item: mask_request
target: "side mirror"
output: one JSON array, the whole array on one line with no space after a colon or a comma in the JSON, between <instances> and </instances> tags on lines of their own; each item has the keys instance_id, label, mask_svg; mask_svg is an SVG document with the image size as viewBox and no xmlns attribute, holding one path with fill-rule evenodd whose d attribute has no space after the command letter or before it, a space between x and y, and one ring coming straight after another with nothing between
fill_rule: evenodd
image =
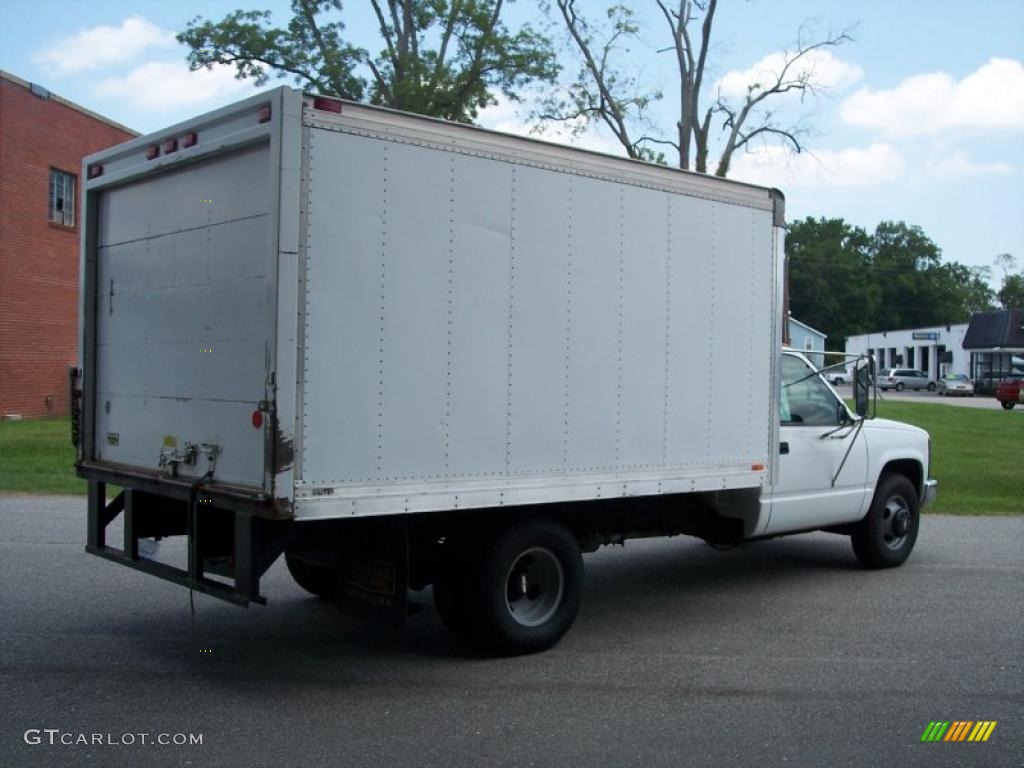
<instances>
[{"instance_id":1,"label":"side mirror","mask_svg":"<svg viewBox=\"0 0 1024 768\"><path fill-rule=\"evenodd\" d=\"M853 387L853 391L855 403L855 412L863 419L868 414L871 386L874 376L874 370L873 358L859 358L855 364Z\"/></svg>"},{"instance_id":2,"label":"side mirror","mask_svg":"<svg viewBox=\"0 0 1024 768\"><path fill-rule=\"evenodd\" d=\"M838 425L843 426L849 424L851 420L845 404L838 401L836 411L836 420Z\"/></svg>"}]
</instances>

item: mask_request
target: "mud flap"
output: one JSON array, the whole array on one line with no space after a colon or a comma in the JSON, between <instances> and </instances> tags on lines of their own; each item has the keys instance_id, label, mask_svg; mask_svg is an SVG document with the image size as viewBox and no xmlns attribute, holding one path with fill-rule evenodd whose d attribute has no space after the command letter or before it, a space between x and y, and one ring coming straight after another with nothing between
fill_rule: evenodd
<instances>
[{"instance_id":1,"label":"mud flap","mask_svg":"<svg viewBox=\"0 0 1024 768\"><path fill-rule=\"evenodd\" d=\"M364 521L345 527L338 551L340 556L336 602L343 611L399 627L405 624L408 608L409 558L408 532L406 522L399 518L380 518Z\"/></svg>"}]
</instances>

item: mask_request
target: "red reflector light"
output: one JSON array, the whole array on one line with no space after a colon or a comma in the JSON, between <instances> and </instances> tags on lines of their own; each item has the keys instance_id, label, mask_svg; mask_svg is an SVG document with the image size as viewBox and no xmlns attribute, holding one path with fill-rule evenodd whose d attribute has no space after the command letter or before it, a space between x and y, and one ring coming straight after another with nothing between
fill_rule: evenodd
<instances>
[{"instance_id":1,"label":"red reflector light","mask_svg":"<svg viewBox=\"0 0 1024 768\"><path fill-rule=\"evenodd\" d=\"M325 97L314 97L313 102L313 108L319 110L340 114L342 110L342 103Z\"/></svg>"},{"instance_id":2,"label":"red reflector light","mask_svg":"<svg viewBox=\"0 0 1024 768\"><path fill-rule=\"evenodd\" d=\"M254 428L260 428L263 423L263 416L260 410L254 410L251 418L252 424Z\"/></svg>"},{"instance_id":3,"label":"red reflector light","mask_svg":"<svg viewBox=\"0 0 1024 768\"><path fill-rule=\"evenodd\" d=\"M177 151L178 147L178 143L177 139L169 139L163 143L162 148L164 154L169 154Z\"/></svg>"},{"instance_id":4,"label":"red reflector light","mask_svg":"<svg viewBox=\"0 0 1024 768\"><path fill-rule=\"evenodd\" d=\"M93 179L103 175L104 169L102 164L95 164L88 167L87 175L89 179Z\"/></svg>"},{"instance_id":5,"label":"red reflector light","mask_svg":"<svg viewBox=\"0 0 1024 768\"><path fill-rule=\"evenodd\" d=\"M146 150L146 156L147 160L152 160L159 156L159 145L150 145Z\"/></svg>"},{"instance_id":6,"label":"red reflector light","mask_svg":"<svg viewBox=\"0 0 1024 768\"><path fill-rule=\"evenodd\" d=\"M182 137L182 147L185 148L191 147L197 144L197 132L191 132Z\"/></svg>"},{"instance_id":7,"label":"red reflector light","mask_svg":"<svg viewBox=\"0 0 1024 768\"><path fill-rule=\"evenodd\" d=\"M270 121L272 112L269 104L261 107L258 113L258 123L265 123Z\"/></svg>"}]
</instances>

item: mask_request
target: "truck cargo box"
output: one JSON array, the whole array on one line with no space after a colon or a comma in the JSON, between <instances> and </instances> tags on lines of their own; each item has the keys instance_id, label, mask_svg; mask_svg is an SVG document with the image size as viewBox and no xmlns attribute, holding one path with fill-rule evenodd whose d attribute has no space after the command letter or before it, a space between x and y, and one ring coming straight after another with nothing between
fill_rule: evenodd
<instances>
[{"instance_id":1,"label":"truck cargo box","mask_svg":"<svg viewBox=\"0 0 1024 768\"><path fill-rule=\"evenodd\" d=\"M82 431L79 468L86 477L155 492L195 490L248 505L260 516L302 519L350 517L713 490L761 487L773 472L781 301L782 199L771 190L281 88L86 158L82 268Z\"/></svg>"}]
</instances>

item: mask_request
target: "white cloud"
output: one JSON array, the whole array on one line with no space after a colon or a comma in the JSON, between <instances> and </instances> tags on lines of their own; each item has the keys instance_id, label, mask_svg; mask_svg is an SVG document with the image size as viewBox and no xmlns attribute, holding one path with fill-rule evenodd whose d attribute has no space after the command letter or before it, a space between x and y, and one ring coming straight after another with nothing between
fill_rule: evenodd
<instances>
[{"instance_id":1,"label":"white cloud","mask_svg":"<svg viewBox=\"0 0 1024 768\"><path fill-rule=\"evenodd\" d=\"M198 105L218 99L228 99L246 91L253 91L253 81L240 81L234 78L235 68L225 65L214 65L212 69L189 70L187 64L183 62L149 62L138 67L125 76L107 78L98 83L95 90L97 95L120 99L139 109L151 111L166 111L177 107Z\"/></svg>"},{"instance_id":2,"label":"white cloud","mask_svg":"<svg viewBox=\"0 0 1024 768\"><path fill-rule=\"evenodd\" d=\"M175 45L174 33L163 30L140 16L133 16L126 19L117 27L103 25L85 29L72 36L61 38L34 56L35 62L64 74L89 70L132 59L150 48L166 48Z\"/></svg>"},{"instance_id":3,"label":"white cloud","mask_svg":"<svg viewBox=\"0 0 1024 768\"><path fill-rule=\"evenodd\" d=\"M530 135L530 128L518 114L525 108L506 97L499 95L496 104L487 107L478 112L477 124L488 129L521 135Z\"/></svg>"},{"instance_id":4,"label":"white cloud","mask_svg":"<svg viewBox=\"0 0 1024 768\"><path fill-rule=\"evenodd\" d=\"M864 87L841 104L841 116L848 123L874 129L891 136L905 137L937 134L952 131L1006 129L1024 129L1024 65L1019 61L993 57L988 63L958 82L944 72L918 75L905 79L893 89L875 91Z\"/></svg>"},{"instance_id":5,"label":"white cloud","mask_svg":"<svg viewBox=\"0 0 1024 768\"><path fill-rule=\"evenodd\" d=\"M932 160L927 165L927 174L941 178L956 178L972 176L1011 175L1015 172L1012 165L1003 162L981 163L973 161L963 150L957 150Z\"/></svg>"},{"instance_id":6,"label":"white cloud","mask_svg":"<svg viewBox=\"0 0 1024 768\"><path fill-rule=\"evenodd\" d=\"M787 81L805 78L816 87L827 89L836 89L848 86L860 79L863 74L861 68L856 65L833 56L831 52L825 49L816 49L807 53L793 65L787 75ZM748 69L728 72L718 81L716 89L726 98L741 98L746 95L749 86L759 84L765 89L774 83L785 64L787 54L783 52L776 52L767 55Z\"/></svg>"},{"instance_id":7,"label":"white cloud","mask_svg":"<svg viewBox=\"0 0 1024 768\"><path fill-rule=\"evenodd\" d=\"M901 153L892 145L885 143L875 143L867 147L816 151L813 155L805 152L797 154L785 147L774 145L758 147L737 157L732 163L731 178L767 186L786 188L827 187L865 187L889 183L903 177L907 165Z\"/></svg>"},{"instance_id":8,"label":"white cloud","mask_svg":"<svg viewBox=\"0 0 1024 768\"><path fill-rule=\"evenodd\" d=\"M477 122L482 127L502 132L614 155L625 155L624 151L619 141L601 132L595 125L579 135L573 135L574 124L570 122L565 124L553 123L547 125L540 132L526 122L522 115L529 113L531 106L526 103L516 103L503 96L498 96L498 103L480 111Z\"/></svg>"}]
</instances>

